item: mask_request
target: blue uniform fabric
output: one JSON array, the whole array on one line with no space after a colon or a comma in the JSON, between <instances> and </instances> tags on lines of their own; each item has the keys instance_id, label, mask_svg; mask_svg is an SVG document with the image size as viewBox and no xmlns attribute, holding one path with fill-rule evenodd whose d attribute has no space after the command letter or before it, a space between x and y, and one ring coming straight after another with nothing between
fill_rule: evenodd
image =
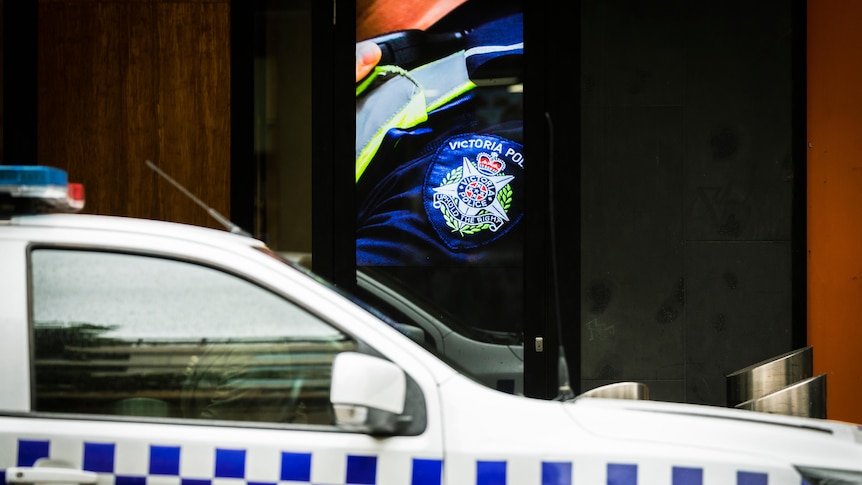
<instances>
[{"instance_id":1,"label":"blue uniform fabric","mask_svg":"<svg viewBox=\"0 0 862 485\"><path fill-rule=\"evenodd\" d=\"M394 130L388 134L378 154L380 159L399 160L401 152L414 150L421 155L398 164L387 171L388 164L373 162L358 187L361 202L357 238L357 265L442 265L472 263L503 263L521 255L521 219L523 215L523 170L516 164L507 164L507 169L516 174L502 189L511 194L505 221L499 222L494 229L484 228L473 234L463 235L446 223L447 216L452 219L452 209L447 213L435 206L435 191L448 179L461 183L457 170L464 171L464 157L470 163L486 151L476 148L449 150L452 143L464 140L494 141L505 150L515 149L522 153L522 123L518 121L481 128L469 112L459 113L459 106L449 106L437 119L444 119L448 126L439 133L426 125L409 130ZM454 130L449 122L454 118L461 118L461 123ZM470 98L453 103L459 105L469 104ZM490 179L480 173L476 178L480 181ZM500 190L494 193L494 202L498 202ZM384 171L379 180L375 176L377 171ZM437 196L438 205L443 196Z\"/></svg>"},{"instance_id":2,"label":"blue uniform fabric","mask_svg":"<svg viewBox=\"0 0 862 485\"><path fill-rule=\"evenodd\" d=\"M499 97L500 87L479 87L429 113L427 121L411 128L390 130L357 185L357 266L416 266L505 265L518 264L522 255L524 200L524 170L523 125L520 108L511 113L495 111L487 105ZM471 79L504 73L519 77L523 52L523 20L521 14L501 7L474 10L485 2L467 2L471 10L458 10L429 30L456 29L467 32L466 63ZM477 26L464 23L464 19L481 22ZM487 18L488 13L496 13L502 17Z\"/></svg>"}]
</instances>

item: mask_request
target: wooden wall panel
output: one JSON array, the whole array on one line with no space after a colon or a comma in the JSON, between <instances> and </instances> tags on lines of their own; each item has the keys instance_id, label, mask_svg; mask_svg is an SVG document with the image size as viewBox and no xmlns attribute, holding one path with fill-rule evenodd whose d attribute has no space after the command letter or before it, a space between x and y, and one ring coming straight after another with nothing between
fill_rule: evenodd
<instances>
[{"instance_id":1,"label":"wooden wall panel","mask_svg":"<svg viewBox=\"0 0 862 485\"><path fill-rule=\"evenodd\" d=\"M84 182L88 197L84 212L177 221L214 227L220 226L202 209L145 165L145 160L151 160L218 212L229 217L230 187L230 1L86 0L39 0L38 136L38 163L68 169L70 180Z\"/></svg>"}]
</instances>

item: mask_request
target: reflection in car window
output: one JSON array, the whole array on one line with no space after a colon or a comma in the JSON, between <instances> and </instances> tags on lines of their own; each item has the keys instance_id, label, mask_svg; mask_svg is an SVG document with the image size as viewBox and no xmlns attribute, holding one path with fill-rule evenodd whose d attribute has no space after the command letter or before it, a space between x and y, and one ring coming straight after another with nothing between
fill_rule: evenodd
<instances>
[{"instance_id":1,"label":"reflection in car window","mask_svg":"<svg viewBox=\"0 0 862 485\"><path fill-rule=\"evenodd\" d=\"M33 336L35 359L35 410L41 411L322 424L330 424L329 393L332 359L337 352L356 348L347 336L296 305L248 281L222 271L192 263L137 255L75 250L36 249L31 254Z\"/></svg>"}]
</instances>

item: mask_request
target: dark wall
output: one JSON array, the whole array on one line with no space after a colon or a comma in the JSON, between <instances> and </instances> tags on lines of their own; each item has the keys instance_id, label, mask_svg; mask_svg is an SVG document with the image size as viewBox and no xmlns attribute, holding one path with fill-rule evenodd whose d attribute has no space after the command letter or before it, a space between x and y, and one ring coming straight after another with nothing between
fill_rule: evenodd
<instances>
[{"instance_id":1,"label":"dark wall","mask_svg":"<svg viewBox=\"0 0 862 485\"><path fill-rule=\"evenodd\" d=\"M633 380L648 383L652 399L725 405L725 376L738 369L785 352L804 341L794 304L794 279L804 278L794 258L794 248L805 243L794 236L794 224L800 224L795 178L804 177L804 161L794 157L794 117L800 116L794 83L794 64L801 56L794 51L794 18L793 3L782 0L705 2L696 0L585 0L581 2L581 390L611 382Z\"/></svg>"},{"instance_id":2,"label":"dark wall","mask_svg":"<svg viewBox=\"0 0 862 485\"><path fill-rule=\"evenodd\" d=\"M0 1L0 51L2 55L0 62L0 128L0 164L30 165L35 163L36 141L36 86L37 6L35 1L7 1Z\"/></svg>"}]
</instances>

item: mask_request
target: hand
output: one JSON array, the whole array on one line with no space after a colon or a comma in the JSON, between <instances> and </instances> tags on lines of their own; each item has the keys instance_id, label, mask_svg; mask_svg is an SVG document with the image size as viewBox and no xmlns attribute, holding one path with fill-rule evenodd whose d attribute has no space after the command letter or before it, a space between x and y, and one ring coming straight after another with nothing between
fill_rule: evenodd
<instances>
[{"instance_id":1,"label":"hand","mask_svg":"<svg viewBox=\"0 0 862 485\"><path fill-rule=\"evenodd\" d=\"M377 64L380 61L382 54L380 47L375 43L370 41L364 41L356 43L356 81L357 83L365 77Z\"/></svg>"}]
</instances>

